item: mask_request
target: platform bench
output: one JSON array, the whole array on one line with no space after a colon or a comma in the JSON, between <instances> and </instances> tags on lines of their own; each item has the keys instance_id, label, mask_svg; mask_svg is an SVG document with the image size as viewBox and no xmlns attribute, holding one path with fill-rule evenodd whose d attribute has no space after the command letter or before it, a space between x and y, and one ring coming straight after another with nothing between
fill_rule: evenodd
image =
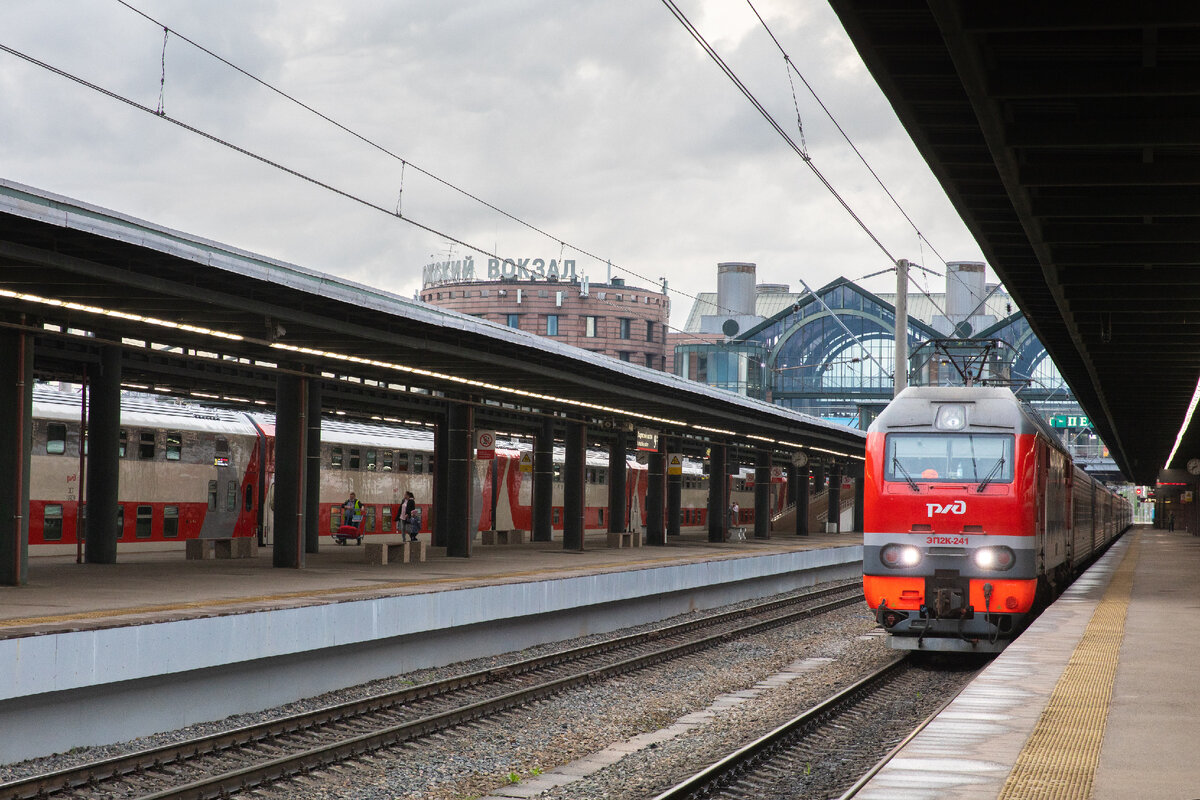
<instances>
[{"instance_id":1,"label":"platform bench","mask_svg":"<svg viewBox=\"0 0 1200 800\"><path fill-rule=\"evenodd\" d=\"M481 543L484 545L509 545L522 544L527 540L527 531L520 529L515 529L511 530L486 530L481 532Z\"/></svg>"},{"instance_id":2,"label":"platform bench","mask_svg":"<svg viewBox=\"0 0 1200 800\"><path fill-rule=\"evenodd\" d=\"M236 538L202 538L185 540L185 552L187 560L201 560L213 558L219 559L242 558L253 558L257 556L257 541L251 537L238 537Z\"/></svg>"},{"instance_id":3,"label":"platform bench","mask_svg":"<svg viewBox=\"0 0 1200 800\"><path fill-rule=\"evenodd\" d=\"M642 535L640 531L636 532L627 531L625 532L609 532L607 535L607 546L611 548L631 547L638 547L642 546Z\"/></svg>"},{"instance_id":4,"label":"platform bench","mask_svg":"<svg viewBox=\"0 0 1200 800\"><path fill-rule=\"evenodd\" d=\"M407 541L403 542L369 542L364 545L364 560L368 563L376 564L420 562L425 562L427 544L422 541Z\"/></svg>"}]
</instances>

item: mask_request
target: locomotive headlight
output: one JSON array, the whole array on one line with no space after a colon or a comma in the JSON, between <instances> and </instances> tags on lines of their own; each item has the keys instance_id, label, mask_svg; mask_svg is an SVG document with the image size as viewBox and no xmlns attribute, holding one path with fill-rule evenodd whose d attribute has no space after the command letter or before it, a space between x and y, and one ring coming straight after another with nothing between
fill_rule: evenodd
<instances>
[{"instance_id":1,"label":"locomotive headlight","mask_svg":"<svg viewBox=\"0 0 1200 800\"><path fill-rule=\"evenodd\" d=\"M920 563L922 557L921 552L917 547L895 544L888 544L880 551L880 559L884 566L891 568L912 567Z\"/></svg>"},{"instance_id":2,"label":"locomotive headlight","mask_svg":"<svg viewBox=\"0 0 1200 800\"><path fill-rule=\"evenodd\" d=\"M934 423L934 427L940 430L962 430L965 426L965 406L960 404L945 404L939 406L936 413Z\"/></svg>"},{"instance_id":3,"label":"locomotive headlight","mask_svg":"<svg viewBox=\"0 0 1200 800\"><path fill-rule=\"evenodd\" d=\"M1015 564L1015 554L1010 548L1002 546L980 548L975 551L973 557L974 562L977 567L984 570L1008 570Z\"/></svg>"}]
</instances>

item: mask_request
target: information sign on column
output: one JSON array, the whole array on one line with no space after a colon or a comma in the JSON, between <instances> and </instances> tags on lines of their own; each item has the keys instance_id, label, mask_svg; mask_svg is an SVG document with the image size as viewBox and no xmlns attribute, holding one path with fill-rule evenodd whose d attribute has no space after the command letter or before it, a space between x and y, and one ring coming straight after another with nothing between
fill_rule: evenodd
<instances>
[{"instance_id":1,"label":"information sign on column","mask_svg":"<svg viewBox=\"0 0 1200 800\"><path fill-rule=\"evenodd\" d=\"M672 453L668 455L668 462L667 475L683 475L683 455L680 453Z\"/></svg>"},{"instance_id":2,"label":"information sign on column","mask_svg":"<svg viewBox=\"0 0 1200 800\"><path fill-rule=\"evenodd\" d=\"M533 471L532 455L529 451L525 451L520 455L519 470L522 473L532 473Z\"/></svg>"},{"instance_id":3,"label":"information sign on column","mask_svg":"<svg viewBox=\"0 0 1200 800\"><path fill-rule=\"evenodd\" d=\"M490 430L476 430L476 458L479 460L491 460L495 458L495 432Z\"/></svg>"}]
</instances>

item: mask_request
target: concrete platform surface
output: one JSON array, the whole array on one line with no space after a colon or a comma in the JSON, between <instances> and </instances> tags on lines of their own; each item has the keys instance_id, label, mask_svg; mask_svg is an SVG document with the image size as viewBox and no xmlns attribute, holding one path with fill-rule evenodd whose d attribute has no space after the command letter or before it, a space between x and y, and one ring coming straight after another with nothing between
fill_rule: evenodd
<instances>
[{"instance_id":1,"label":"concrete platform surface","mask_svg":"<svg viewBox=\"0 0 1200 800\"><path fill-rule=\"evenodd\" d=\"M444 548L429 547L426 563L365 564L363 546L339 546L323 540L320 553L307 555L304 569L273 568L270 548L260 548L256 558L221 560L186 560L184 551L120 553L116 564L77 564L71 555L30 558L28 583L20 587L0 587L0 639L62 631L71 631L419 593L441 592L465 587L558 579L567 577L799 551L862 545L862 535L853 533L788 536L776 533L769 539L709 544L700 533L672 537L665 547L607 548L604 534L586 537L584 551L564 551L561 541L499 546L475 546L470 558L447 558ZM380 541L400 541L399 537L378 537Z\"/></svg>"}]
</instances>

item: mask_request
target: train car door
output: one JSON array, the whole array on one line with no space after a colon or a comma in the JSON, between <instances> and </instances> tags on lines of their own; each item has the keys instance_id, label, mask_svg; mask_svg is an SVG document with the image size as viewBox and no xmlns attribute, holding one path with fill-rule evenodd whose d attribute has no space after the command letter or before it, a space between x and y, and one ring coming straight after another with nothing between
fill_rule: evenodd
<instances>
[{"instance_id":1,"label":"train car door","mask_svg":"<svg viewBox=\"0 0 1200 800\"><path fill-rule=\"evenodd\" d=\"M207 491L207 509L199 536L203 538L228 538L232 536L240 512L241 490L241 469L236 466L238 459L234 457L224 458L217 457L215 461Z\"/></svg>"}]
</instances>

